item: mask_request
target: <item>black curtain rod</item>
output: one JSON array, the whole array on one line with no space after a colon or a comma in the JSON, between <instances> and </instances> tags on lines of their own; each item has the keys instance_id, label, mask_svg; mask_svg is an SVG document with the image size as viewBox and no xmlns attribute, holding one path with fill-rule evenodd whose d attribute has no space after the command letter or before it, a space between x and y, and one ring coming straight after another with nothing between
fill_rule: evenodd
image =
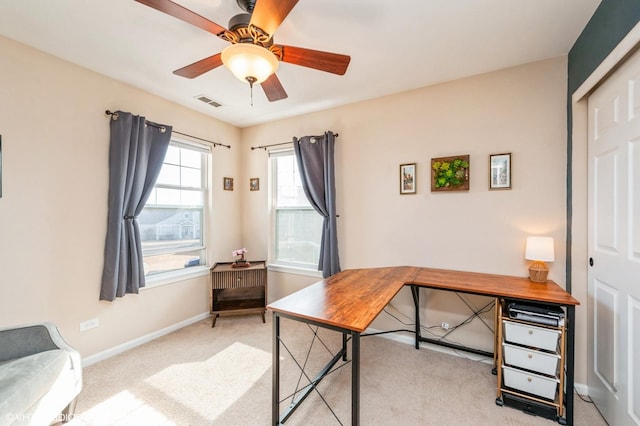
<instances>
[{"instance_id":1,"label":"black curtain rod","mask_svg":"<svg viewBox=\"0 0 640 426\"><path fill-rule=\"evenodd\" d=\"M265 151L270 147L285 145L293 143L293 141L288 141L290 142L279 143L267 145L251 147L251 150L258 149L264 149ZM337 133L333 135L337 138L340 135ZM312 138L318 138L322 136L320 136L312 136Z\"/></svg>"},{"instance_id":2,"label":"black curtain rod","mask_svg":"<svg viewBox=\"0 0 640 426\"><path fill-rule=\"evenodd\" d=\"M230 149L232 147L229 145L227 145L220 143L215 142L205 139L191 135L174 130L172 130L172 133L178 134L184 136L195 139L212 144L214 147L218 146L222 146L226 147ZM106 110L105 113L110 116L115 116L116 119L118 114L109 110ZM163 129L164 127L156 124L152 122L147 121L147 124L158 128Z\"/></svg>"}]
</instances>

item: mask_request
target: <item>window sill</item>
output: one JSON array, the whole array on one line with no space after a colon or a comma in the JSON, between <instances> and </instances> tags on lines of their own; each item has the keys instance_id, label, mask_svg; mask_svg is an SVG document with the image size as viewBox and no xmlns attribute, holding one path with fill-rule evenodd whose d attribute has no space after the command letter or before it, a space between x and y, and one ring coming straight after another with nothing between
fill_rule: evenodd
<instances>
[{"instance_id":1,"label":"window sill","mask_svg":"<svg viewBox=\"0 0 640 426\"><path fill-rule=\"evenodd\" d=\"M285 273L315 277L322 279L322 271L313 270L297 267L288 266L279 264L275 264L271 263L272 264L268 264L268 269L269 271Z\"/></svg>"},{"instance_id":2,"label":"window sill","mask_svg":"<svg viewBox=\"0 0 640 426\"><path fill-rule=\"evenodd\" d=\"M146 277L146 286L140 289L141 291L165 285L172 284L198 277L207 276L210 270L209 266L203 265L205 266L199 266L187 268L175 271L168 272L148 277Z\"/></svg>"}]
</instances>

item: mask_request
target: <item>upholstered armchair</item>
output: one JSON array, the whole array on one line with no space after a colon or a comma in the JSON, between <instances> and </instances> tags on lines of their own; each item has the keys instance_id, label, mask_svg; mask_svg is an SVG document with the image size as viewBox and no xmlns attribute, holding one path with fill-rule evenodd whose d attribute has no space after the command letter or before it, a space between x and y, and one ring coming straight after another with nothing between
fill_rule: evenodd
<instances>
[{"instance_id":1,"label":"upholstered armchair","mask_svg":"<svg viewBox=\"0 0 640 426\"><path fill-rule=\"evenodd\" d=\"M48 425L54 421L68 422L74 414L76 399L82 387L82 370L80 354L64 341L57 327L50 322L6 328L0 328L0 425Z\"/></svg>"}]
</instances>

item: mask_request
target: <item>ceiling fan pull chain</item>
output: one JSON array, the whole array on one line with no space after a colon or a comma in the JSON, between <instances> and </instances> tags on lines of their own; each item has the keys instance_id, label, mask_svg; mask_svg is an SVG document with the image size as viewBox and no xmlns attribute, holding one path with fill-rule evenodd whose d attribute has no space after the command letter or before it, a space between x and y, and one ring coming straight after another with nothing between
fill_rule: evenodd
<instances>
[{"instance_id":1,"label":"ceiling fan pull chain","mask_svg":"<svg viewBox=\"0 0 640 426\"><path fill-rule=\"evenodd\" d=\"M245 79L249 82L250 88L250 94L251 106L253 106L253 85L257 80L255 77L249 76Z\"/></svg>"}]
</instances>

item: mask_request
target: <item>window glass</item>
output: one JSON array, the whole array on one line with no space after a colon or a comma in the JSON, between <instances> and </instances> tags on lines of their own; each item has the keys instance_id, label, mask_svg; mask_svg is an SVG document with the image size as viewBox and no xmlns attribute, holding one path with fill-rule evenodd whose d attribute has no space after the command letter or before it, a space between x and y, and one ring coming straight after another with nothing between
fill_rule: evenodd
<instances>
[{"instance_id":1,"label":"window glass","mask_svg":"<svg viewBox=\"0 0 640 426\"><path fill-rule=\"evenodd\" d=\"M204 228L207 170L208 148L197 145L192 146L172 141L167 152L158 180L138 219L141 235L145 274L151 276L163 273L206 264L206 245Z\"/></svg>"},{"instance_id":2,"label":"window glass","mask_svg":"<svg viewBox=\"0 0 640 426\"><path fill-rule=\"evenodd\" d=\"M175 185L177 186L180 185L180 167L177 165L172 165L168 163L164 163L156 183L158 184Z\"/></svg>"},{"instance_id":3,"label":"window glass","mask_svg":"<svg viewBox=\"0 0 640 426\"><path fill-rule=\"evenodd\" d=\"M272 177L271 181L273 198L272 207L272 213L273 241L271 249L271 261L276 264L317 271L323 219L311 206L304 192L293 150L287 150L270 154L271 158Z\"/></svg>"}]
</instances>

